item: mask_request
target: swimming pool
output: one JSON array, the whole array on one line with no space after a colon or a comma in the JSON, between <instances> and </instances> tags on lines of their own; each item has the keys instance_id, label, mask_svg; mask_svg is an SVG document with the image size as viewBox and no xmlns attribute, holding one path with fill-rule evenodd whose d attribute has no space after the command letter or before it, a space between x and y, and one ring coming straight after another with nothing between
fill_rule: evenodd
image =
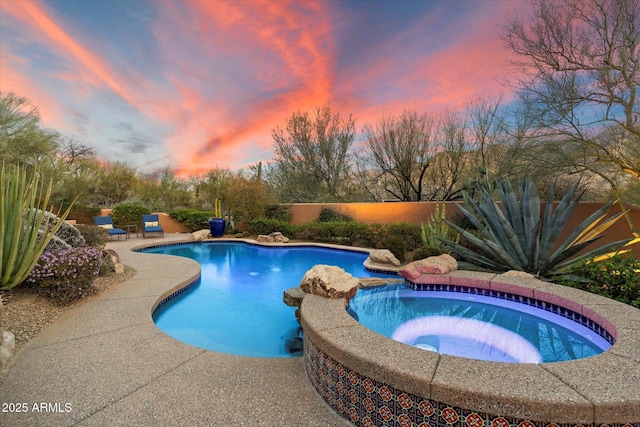
<instances>
[{"instance_id":1,"label":"swimming pool","mask_svg":"<svg viewBox=\"0 0 640 427\"><path fill-rule=\"evenodd\" d=\"M142 250L147 253L159 253L188 257L201 263L201 279L191 287L158 307L153 314L154 323L165 333L181 341L204 349L245 356L262 357L296 357L302 355L300 328L295 318L295 308L286 306L283 302L283 293L286 289L297 286L306 271L316 264L326 264L340 266L355 277L386 276L367 271L362 264L369 254L363 252L307 246L268 247L241 242L204 242L153 247Z\"/></svg>"},{"instance_id":2,"label":"swimming pool","mask_svg":"<svg viewBox=\"0 0 640 427\"><path fill-rule=\"evenodd\" d=\"M519 363L537 363L573 360L597 355L611 347L611 343L592 330L572 320L555 313L522 303L478 294L435 291L416 291L405 285L389 285L381 287L362 290L349 302L349 310L364 326L402 343L444 354L489 361Z\"/></svg>"}]
</instances>

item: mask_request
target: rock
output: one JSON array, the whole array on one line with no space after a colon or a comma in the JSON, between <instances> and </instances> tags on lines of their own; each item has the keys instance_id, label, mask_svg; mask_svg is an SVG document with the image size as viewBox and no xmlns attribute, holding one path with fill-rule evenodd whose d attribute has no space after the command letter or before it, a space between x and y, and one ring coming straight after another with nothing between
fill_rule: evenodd
<instances>
[{"instance_id":1,"label":"rock","mask_svg":"<svg viewBox=\"0 0 640 427\"><path fill-rule=\"evenodd\" d=\"M393 254L390 250L386 249L378 249L370 252L368 259L371 263L385 265L392 265L397 267L401 265L401 263Z\"/></svg>"},{"instance_id":2,"label":"rock","mask_svg":"<svg viewBox=\"0 0 640 427\"><path fill-rule=\"evenodd\" d=\"M198 242L207 240L211 235L210 230L206 229L202 229L194 232L190 234L190 240L193 241Z\"/></svg>"},{"instance_id":3,"label":"rock","mask_svg":"<svg viewBox=\"0 0 640 427\"><path fill-rule=\"evenodd\" d=\"M340 267L320 264L316 265L306 272L300 284L301 289L306 293L322 296L326 298L346 298L347 300L355 296L358 289L358 279L357 279Z\"/></svg>"},{"instance_id":4,"label":"rock","mask_svg":"<svg viewBox=\"0 0 640 427\"><path fill-rule=\"evenodd\" d=\"M15 336L10 332L4 331L2 338L2 342L0 346L0 371L2 370L14 353L15 349Z\"/></svg>"},{"instance_id":5,"label":"rock","mask_svg":"<svg viewBox=\"0 0 640 427\"><path fill-rule=\"evenodd\" d=\"M365 288L378 286L382 286L390 284L399 284L404 283L404 279L387 278L371 277L364 277L358 279L360 289L361 288Z\"/></svg>"},{"instance_id":6,"label":"rock","mask_svg":"<svg viewBox=\"0 0 640 427\"><path fill-rule=\"evenodd\" d=\"M284 303L288 306L295 307L300 307L303 299L306 294L301 288L300 285L296 287L287 289L284 293L283 298Z\"/></svg>"},{"instance_id":7,"label":"rock","mask_svg":"<svg viewBox=\"0 0 640 427\"><path fill-rule=\"evenodd\" d=\"M401 276L414 281L424 274L446 274L457 269L457 262L454 258L447 254L443 254L430 257L410 263L400 269L398 273Z\"/></svg>"},{"instance_id":8,"label":"rock","mask_svg":"<svg viewBox=\"0 0 640 427\"><path fill-rule=\"evenodd\" d=\"M257 238L258 243L259 242L274 243L285 243L289 242L289 238L283 235L279 232L273 232L268 235L258 235Z\"/></svg>"},{"instance_id":9,"label":"rock","mask_svg":"<svg viewBox=\"0 0 640 427\"><path fill-rule=\"evenodd\" d=\"M104 253L109 256L114 267L114 271L117 275L118 274L124 273L124 266L121 261L119 255L114 250L110 249L105 249Z\"/></svg>"},{"instance_id":10,"label":"rock","mask_svg":"<svg viewBox=\"0 0 640 427\"><path fill-rule=\"evenodd\" d=\"M282 243L287 243L289 240L289 238L285 236L281 235L283 234L279 232L274 232L269 235L273 238L274 243L275 242Z\"/></svg>"}]
</instances>

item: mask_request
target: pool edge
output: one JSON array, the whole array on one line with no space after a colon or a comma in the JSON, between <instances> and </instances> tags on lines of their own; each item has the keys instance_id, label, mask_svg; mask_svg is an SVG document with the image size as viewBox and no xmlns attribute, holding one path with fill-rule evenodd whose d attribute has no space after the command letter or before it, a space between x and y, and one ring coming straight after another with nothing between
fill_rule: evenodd
<instances>
[{"instance_id":1,"label":"pool edge","mask_svg":"<svg viewBox=\"0 0 640 427\"><path fill-rule=\"evenodd\" d=\"M606 324L600 324L618 340L611 348L600 355L574 361L529 365L519 365L477 361L453 356L432 354L407 346L400 350L394 342L361 326L346 313L343 301L320 301L318 297L308 295L303 301L301 317L305 335L305 365L312 384L327 403L346 418L359 425L387 423L384 414L401 423L400 416L415 420L433 421L418 406L417 399L428 400L422 407L434 406L432 417L440 417L437 422L445 423L454 419L461 420L473 413L486 421L501 418L515 426L527 421L540 426L550 423L589 424L614 424L640 426L640 391L636 390L640 374L640 310L621 303L581 291L532 279L463 271L457 271L444 276L434 276L433 280L451 284L456 284L519 293L553 303L566 303L583 315ZM362 377L353 387L338 374L336 366ZM416 373L415 364L407 362L407 358L420 361L421 374ZM404 408L399 400L415 402L413 406ZM387 394L388 401L379 393L382 386ZM340 394L337 384L347 394ZM480 419L472 416L469 421ZM368 387L362 388L366 380Z\"/></svg>"}]
</instances>

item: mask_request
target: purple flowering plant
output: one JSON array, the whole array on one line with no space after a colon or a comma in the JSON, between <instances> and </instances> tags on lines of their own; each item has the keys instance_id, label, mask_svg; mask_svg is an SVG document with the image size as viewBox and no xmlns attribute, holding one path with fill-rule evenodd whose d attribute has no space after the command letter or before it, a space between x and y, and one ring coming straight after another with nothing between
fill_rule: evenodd
<instances>
[{"instance_id":1,"label":"purple flowering plant","mask_svg":"<svg viewBox=\"0 0 640 427\"><path fill-rule=\"evenodd\" d=\"M90 247L75 248L52 250L43 253L38 260L36 265L26 280L27 284L36 285L41 293L61 304L66 304L78 299L85 297L95 291L94 283L99 274L103 262L102 251L98 248Z\"/></svg>"}]
</instances>

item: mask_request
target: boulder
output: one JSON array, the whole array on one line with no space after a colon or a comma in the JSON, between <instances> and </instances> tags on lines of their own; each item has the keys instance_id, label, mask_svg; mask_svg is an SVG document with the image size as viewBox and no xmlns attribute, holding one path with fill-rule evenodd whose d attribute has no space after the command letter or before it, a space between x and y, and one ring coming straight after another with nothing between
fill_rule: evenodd
<instances>
[{"instance_id":1,"label":"boulder","mask_svg":"<svg viewBox=\"0 0 640 427\"><path fill-rule=\"evenodd\" d=\"M390 250L386 249L378 249L370 252L368 259L371 263L375 264L386 265L392 265L397 267L401 265L401 263L393 254Z\"/></svg>"},{"instance_id":2,"label":"boulder","mask_svg":"<svg viewBox=\"0 0 640 427\"><path fill-rule=\"evenodd\" d=\"M258 235L257 238L258 243L259 242L274 243L285 243L289 242L289 238L285 236L280 232L273 232L268 235Z\"/></svg>"},{"instance_id":3,"label":"boulder","mask_svg":"<svg viewBox=\"0 0 640 427\"><path fill-rule=\"evenodd\" d=\"M274 243L275 242L280 243L287 243L289 240L289 238L285 236L280 232L274 232L269 235L273 238Z\"/></svg>"},{"instance_id":4,"label":"boulder","mask_svg":"<svg viewBox=\"0 0 640 427\"><path fill-rule=\"evenodd\" d=\"M441 255L429 257L421 260L415 261L406 265L399 270L398 274L410 280L415 280L424 274L438 274L436 275L446 274L457 269L457 261L451 256L447 254L441 254Z\"/></svg>"},{"instance_id":5,"label":"boulder","mask_svg":"<svg viewBox=\"0 0 640 427\"><path fill-rule=\"evenodd\" d=\"M288 306L295 307L300 307L303 299L306 294L301 288L300 285L296 287L287 289L284 293L283 298L284 303Z\"/></svg>"},{"instance_id":6,"label":"boulder","mask_svg":"<svg viewBox=\"0 0 640 427\"><path fill-rule=\"evenodd\" d=\"M15 352L15 336L10 332L4 331L0 341L0 372L5 367L9 360Z\"/></svg>"},{"instance_id":7,"label":"boulder","mask_svg":"<svg viewBox=\"0 0 640 427\"><path fill-rule=\"evenodd\" d=\"M319 264L307 271L301 281L300 286L302 290L306 293L322 296L326 298L346 298L347 300L355 296L358 289L358 279L354 277L343 269L339 267Z\"/></svg>"},{"instance_id":8,"label":"boulder","mask_svg":"<svg viewBox=\"0 0 640 427\"><path fill-rule=\"evenodd\" d=\"M114 267L114 271L117 275L118 274L124 273L124 266L121 261L119 256L114 250L110 249L105 249L104 253L109 256Z\"/></svg>"},{"instance_id":9,"label":"boulder","mask_svg":"<svg viewBox=\"0 0 640 427\"><path fill-rule=\"evenodd\" d=\"M190 234L190 240L193 241L198 242L206 240L211 236L210 232L211 231L207 229L203 229L194 232Z\"/></svg>"}]
</instances>

